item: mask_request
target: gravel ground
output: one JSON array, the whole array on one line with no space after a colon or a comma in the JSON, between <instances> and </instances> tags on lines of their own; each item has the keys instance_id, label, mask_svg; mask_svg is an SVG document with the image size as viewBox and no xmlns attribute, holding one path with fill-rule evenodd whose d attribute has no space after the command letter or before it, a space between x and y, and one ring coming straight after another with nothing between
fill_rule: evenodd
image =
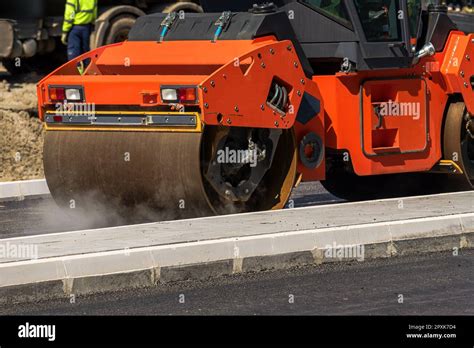
<instances>
[{"instance_id":1,"label":"gravel ground","mask_svg":"<svg viewBox=\"0 0 474 348\"><path fill-rule=\"evenodd\" d=\"M37 117L36 83L41 77L34 73L12 77L8 76L0 67L0 181L9 181L35 179L44 177L42 162L43 131L41 122Z\"/></svg>"}]
</instances>

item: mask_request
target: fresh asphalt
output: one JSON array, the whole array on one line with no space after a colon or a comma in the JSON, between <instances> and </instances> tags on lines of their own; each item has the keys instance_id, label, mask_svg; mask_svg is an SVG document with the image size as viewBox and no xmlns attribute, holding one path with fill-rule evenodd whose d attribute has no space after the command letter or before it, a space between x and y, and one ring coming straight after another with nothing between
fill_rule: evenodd
<instances>
[{"instance_id":1,"label":"fresh asphalt","mask_svg":"<svg viewBox=\"0 0 474 348\"><path fill-rule=\"evenodd\" d=\"M189 281L150 288L83 297L75 297L73 302L69 299L0 307L0 315L378 315L474 315L474 250L461 250L457 256L450 252L391 258L359 262L326 264L283 271L273 271L227 277L198 282Z\"/></svg>"},{"instance_id":2,"label":"fresh asphalt","mask_svg":"<svg viewBox=\"0 0 474 348\"><path fill-rule=\"evenodd\" d=\"M457 257L450 253L435 253L427 255L384 259L361 262L327 264L283 271L275 271L220 278L201 282L191 281L159 286L155 288L135 290L84 297L76 296L73 301L61 300L0 307L0 315L26 314L41 315L188 315L232 315L236 314L289 315L370 315L374 314L393 315L474 315L474 251L463 250ZM50 197L13 202L0 202L0 238L14 237L91 228L80 221L75 221L58 209ZM331 195L318 184L302 184L293 194L294 207L298 207L339 202L337 198Z\"/></svg>"}]
</instances>

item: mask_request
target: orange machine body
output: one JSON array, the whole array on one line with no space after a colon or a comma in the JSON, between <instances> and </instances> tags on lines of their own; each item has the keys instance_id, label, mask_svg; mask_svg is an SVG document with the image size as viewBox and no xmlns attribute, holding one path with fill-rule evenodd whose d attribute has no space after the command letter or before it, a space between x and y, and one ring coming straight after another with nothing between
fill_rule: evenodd
<instances>
[{"instance_id":1,"label":"orange machine body","mask_svg":"<svg viewBox=\"0 0 474 348\"><path fill-rule=\"evenodd\" d=\"M361 176L396 173L430 171L442 158L442 131L449 98L454 95L462 95L470 114L474 115L474 94L468 77L473 75L473 65L469 62L474 53L473 35L465 35L461 32L452 32L443 52L423 59L413 69L405 69L361 72L328 76L314 76L312 80L317 83L325 105L326 147L344 152L351 161L355 173ZM379 111L386 109L382 117L377 116L377 107Z\"/></svg>"},{"instance_id":2,"label":"orange machine body","mask_svg":"<svg viewBox=\"0 0 474 348\"><path fill-rule=\"evenodd\" d=\"M442 127L448 99L455 94L461 94L470 113L474 115L474 101L471 83L467 78L474 75L474 65L469 62L474 55L474 36L452 31L443 52L423 59L411 69L383 70L306 77L291 41L278 41L272 36L251 40L211 42L207 41L127 42L99 48L84 55L58 69L43 79L38 85L40 117L44 119L46 113L57 110L57 104L50 97L48 90L50 86L83 86L86 103L94 103L95 111L138 112L188 110L199 113L202 126L219 125L231 127L244 127L294 129L298 145L308 133L317 134L327 150L345 152L356 173L361 176L394 173L428 171L442 159ZM196 102L183 105L170 104L162 100L160 89L164 86L197 86ZM286 111L276 110L266 103L272 83L275 79L288 88L289 107ZM298 122L298 114L305 92L320 102L321 110L304 123ZM304 180L324 180L326 172L324 160L314 168L309 168L299 161L298 170ZM76 64L85 59L90 59L90 63L84 75L77 73ZM119 130L154 131L159 129L131 126ZM75 126L76 130L92 130L90 126ZM62 125L46 124L51 129L62 129Z\"/></svg>"},{"instance_id":3,"label":"orange machine body","mask_svg":"<svg viewBox=\"0 0 474 348\"><path fill-rule=\"evenodd\" d=\"M318 115L304 124L295 121L304 93L308 93L321 101L316 83L305 76L291 41L278 41L272 36L253 40L210 42L206 41L126 42L96 49L70 62L45 77L38 85L38 91L41 119L48 112L52 112L63 106L50 99L49 86L83 86L86 103L93 103L95 112L108 111L122 112L185 111L198 112L203 125L219 125L231 127L248 127L278 129L288 129L294 127L297 143L311 130L324 138L324 112L322 106ZM160 89L164 86L198 86L198 97L195 102L184 105L169 104L161 99ZM289 106L283 113L267 104L267 99L274 78L287 87ZM299 162L299 171L307 178L318 180L324 178L325 164L322 160L317 168L309 170ZM49 124L47 129L102 130L118 130L115 128L53 125ZM141 127L120 127L120 131L163 131L163 129ZM84 75L77 73L77 63L88 59L90 63ZM171 131L183 131L174 129L164 129ZM195 55L189 52L200 52Z\"/></svg>"}]
</instances>

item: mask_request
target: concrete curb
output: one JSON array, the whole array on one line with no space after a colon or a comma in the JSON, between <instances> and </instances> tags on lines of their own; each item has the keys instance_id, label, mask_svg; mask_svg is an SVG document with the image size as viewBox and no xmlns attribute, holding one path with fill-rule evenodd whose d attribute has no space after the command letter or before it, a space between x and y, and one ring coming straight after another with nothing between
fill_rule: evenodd
<instances>
[{"instance_id":1,"label":"concrete curb","mask_svg":"<svg viewBox=\"0 0 474 348\"><path fill-rule=\"evenodd\" d=\"M35 260L0 263L0 304L61 298L134 288L149 287L171 282L195 279L202 280L220 276L331 262L361 261L366 259L383 258L419 253L462 249L474 247L474 212L440 217L423 218L289 232L285 232L172 244L48 258ZM360 255L355 251L364 251Z\"/></svg>"},{"instance_id":2,"label":"concrete curb","mask_svg":"<svg viewBox=\"0 0 474 348\"><path fill-rule=\"evenodd\" d=\"M50 194L50 192L45 179L37 179L39 180L34 180L11 182L0 182L0 201L5 201L22 200L26 198L45 196Z\"/></svg>"}]
</instances>

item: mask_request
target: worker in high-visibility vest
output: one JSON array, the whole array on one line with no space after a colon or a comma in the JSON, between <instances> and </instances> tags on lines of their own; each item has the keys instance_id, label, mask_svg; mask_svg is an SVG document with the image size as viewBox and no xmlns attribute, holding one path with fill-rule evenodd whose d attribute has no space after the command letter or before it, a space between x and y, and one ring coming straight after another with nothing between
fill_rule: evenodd
<instances>
[{"instance_id":1,"label":"worker in high-visibility vest","mask_svg":"<svg viewBox=\"0 0 474 348\"><path fill-rule=\"evenodd\" d=\"M63 44L67 45L67 53L69 61L90 50L90 38L97 15L98 8L97 4L97 0L66 0L64 19L62 30L62 35L61 40Z\"/></svg>"}]
</instances>

